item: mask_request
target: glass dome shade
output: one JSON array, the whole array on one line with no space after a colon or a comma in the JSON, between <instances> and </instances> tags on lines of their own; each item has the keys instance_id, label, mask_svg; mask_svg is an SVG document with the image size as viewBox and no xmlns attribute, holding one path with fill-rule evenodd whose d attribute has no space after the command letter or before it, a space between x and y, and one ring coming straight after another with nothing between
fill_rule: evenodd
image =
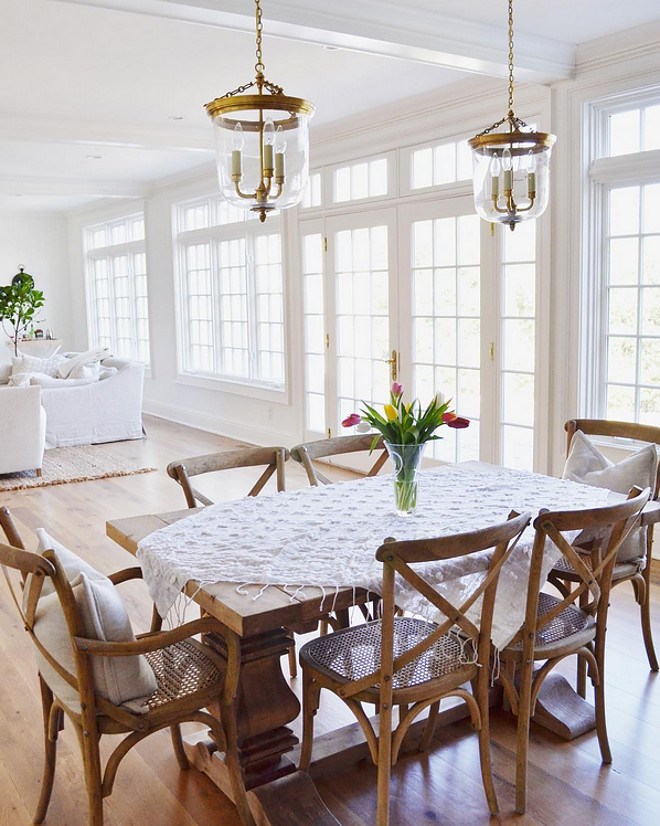
<instances>
[{"instance_id":1,"label":"glass dome shade","mask_svg":"<svg viewBox=\"0 0 660 826\"><path fill-rule=\"evenodd\" d=\"M492 222L508 224L513 231L517 223L540 216L545 210L549 201L550 178L550 159L556 136L546 133L514 131L504 132L489 132L470 139L469 144L472 149L474 200L476 210L482 219Z\"/></svg>"},{"instance_id":2,"label":"glass dome shade","mask_svg":"<svg viewBox=\"0 0 660 826\"><path fill-rule=\"evenodd\" d=\"M269 212L293 206L302 199L309 175L309 121L314 112L314 106L305 100L284 95L259 94L219 98L205 106L213 121L215 137L218 178L222 195L232 206L257 212L263 222Z\"/></svg>"}]
</instances>

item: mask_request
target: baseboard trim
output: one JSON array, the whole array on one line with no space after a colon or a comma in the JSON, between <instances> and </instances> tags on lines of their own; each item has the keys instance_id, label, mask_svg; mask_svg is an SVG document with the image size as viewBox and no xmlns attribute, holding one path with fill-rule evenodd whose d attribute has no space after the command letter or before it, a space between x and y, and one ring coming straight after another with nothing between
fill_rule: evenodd
<instances>
[{"instance_id":1,"label":"baseboard trim","mask_svg":"<svg viewBox=\"0 0 660 826\"><path fill-rule=\"evenodd\" d=\"M177 406L151 401L145 401L142 411L146 414L182 425L196 428L214 434L260 446L281 445L288 447L300 441L295 434L280 432L224 420L218 417L183 409Z\"/></svg>"}]
</instances>

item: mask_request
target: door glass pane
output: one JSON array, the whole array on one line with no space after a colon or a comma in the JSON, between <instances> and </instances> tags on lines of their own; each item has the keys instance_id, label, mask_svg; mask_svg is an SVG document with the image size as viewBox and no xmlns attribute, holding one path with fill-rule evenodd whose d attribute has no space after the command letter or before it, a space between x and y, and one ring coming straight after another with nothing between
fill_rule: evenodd
<instances>
[{"instance_id":1,"label":"door glass pane","mask_svg":"<svg viewBox=\"0 0 660 826\"><path fill-rule=\"evenodd\" d=\"M306 385L306 424L307 430L324 434L326 429L325 406L325 341L324 318L323 257L323 238L319 232L302 236L302 249L303 294L305 331L304 346Z\"/></svg>"},{"instance_id":2,"label":"door glass pane","mask_svg":"<svg viewBox=\"0 0 660 826\"><path fill-rule=\"evenodd\" d=\"M457 431L444 427L438 433L444 438L429 445L426 454L444 461L465 461L479 458L480 374L480 287L479 218L475 215L467 215L413 222L411 259L413 292L412 313L414 397L418 397L424 406L436 392L442 392L452 400L451 407L471 420L470 429Z\"/></svg>"},{"instance_id":3,"label":"door glass pane","mask_svg":"<svg viewBox=\"0 0 660 826\"><path fill-rule=\"evenodd\" d=\"M337 374L338 416L337 425L349 414L360 409L362 402L378 405L386 404L389 398L390 370L387 360L390 356L388 230L386 225L371 227L364 227L339 231L334 235L335 291L337 334Z\"/></svg>"},{"instance_id":4,"label":"door glass pane","mask_svg":"<svg viewBox=\"0 0 660 826\"><path fill-rule=\"evenodd\" d=\"M502 270L502 316L501 329L502 343L501 366L501 461L505 466L529 470L533 468L533 450L535 394L535 338L536 274L535 253L536 245L535 222L530 221L517 225L515 232L504 235Z\"/></svg>"}]
</instances>

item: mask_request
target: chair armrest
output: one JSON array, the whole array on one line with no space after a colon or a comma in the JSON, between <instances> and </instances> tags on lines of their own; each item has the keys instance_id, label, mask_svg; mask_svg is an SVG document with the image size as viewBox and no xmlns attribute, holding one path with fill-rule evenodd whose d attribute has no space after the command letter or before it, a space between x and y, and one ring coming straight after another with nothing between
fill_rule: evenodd
<instances>
[{"instance_id":1,"label":"chair armrest","mask_svg":"<svg viewBox=\"0 0 660 826\"><path fill-rule=\"evenodd\" d=\"M218 633L220 626L218 621L210 617L206 617L189 622L170 631L142 634L133 642L108 642L76 636L72 638L77 650L88 655L101 656L131 656L148 653L167 647L197 634L211 632Z\"/></svg>"},{"instance_id":2,"label":"chair armrest","mask_svg":"<svg viewBox=\"0 0 660 826\"><path fill-rule=\"evenodd\" d=\"M123 569L107 576L115 586L124 582L136 579L142 579L142 571L140 567L136 566L129 568Z\"/></svg>"}]
</instances>

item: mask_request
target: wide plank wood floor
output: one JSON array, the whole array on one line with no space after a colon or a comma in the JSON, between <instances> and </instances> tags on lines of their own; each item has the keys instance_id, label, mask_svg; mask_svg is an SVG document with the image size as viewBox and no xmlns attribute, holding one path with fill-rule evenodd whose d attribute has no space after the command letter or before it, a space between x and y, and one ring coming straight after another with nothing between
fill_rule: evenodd
<instances>
[{"instance_id":1,"label":"wide plank wood floor","mask_svg":"<svg viewBox=\"0 0 660 826\"><path fill-rule=\"evenodd\" d=\"M614 590L608 633L606 689L607 715L614 761L611 767L602 767L595 735L589 734L570 744L534 725L531 734L528 813L521 817L514 816L515 728L512 716L499 710L492 715L493 761L502 817L489 819L480 779L477 743L466 721L439 729L429 755L405 754L392 774L392 823L396 826L415 826L436 823L446 826L475 826L492 822L550 826L579 823L588 826L655 826L660 819L660 679L649 671L639 631L637 607L627 585ZM105 573L130 565L133 558L105 537L105 520L184 507L182 492L164 471L169 460L236 446L233 441L153 418L146 418L148 439L114 444L112 450L158 470L148 474L0 493L0 504L10 507L30 547L34 542L33 529L42 526ZM0 826L20 826L31 823L40 789L43 750L37 677L29 642L3 583L0 594ZM161 732L146 740L130 753L121 766L113 795L105 801L106 823L112 826L211 826L240 826L233 804L204 776L195 771L179 772L167 732ZM322 796L343 826L366 826L374 822L376 769L364 761L341 768L316 783ZM47 824L82 826L87 822L85 791L78 748L71 731L65 730L59 741L56 779ZM240 470L217 481L199 483L212 499L231 499L244 494L250 487L253 472ZM136 630L148 627L150 603L143 585L131 584L122 587ZM320 733L354 721L341 703L324 696L316 731ZM286 479L290 488L305 486L307 480L297 465L289 462ZM660 592L656 585L652 595L656 641L660 644ZM572 676L571 662L563 670Z\"/></svg>"}]
</instances>

